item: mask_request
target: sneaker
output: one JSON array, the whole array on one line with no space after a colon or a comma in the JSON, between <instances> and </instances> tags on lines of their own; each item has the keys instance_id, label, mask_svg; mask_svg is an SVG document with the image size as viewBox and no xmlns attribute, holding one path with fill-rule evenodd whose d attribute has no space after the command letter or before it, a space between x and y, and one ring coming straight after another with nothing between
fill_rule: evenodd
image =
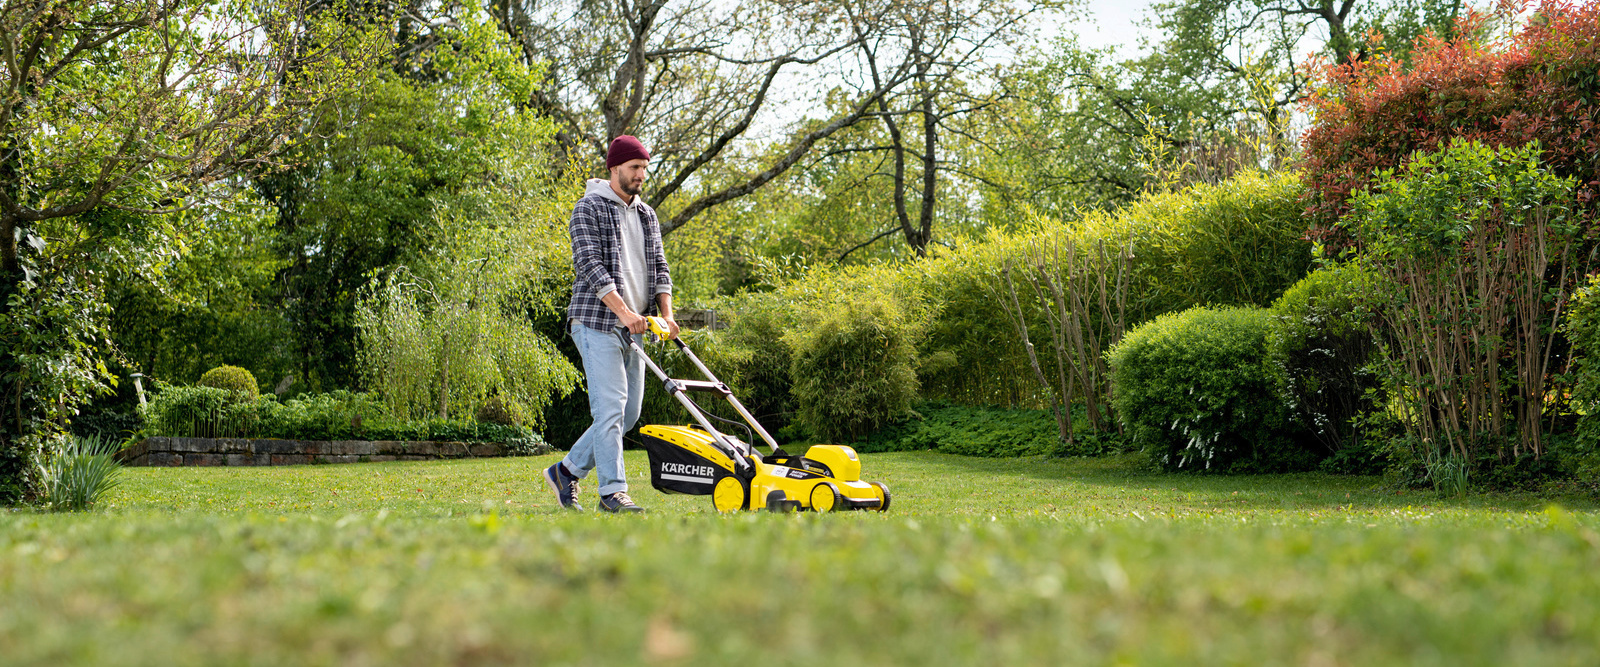
<instances>
[{"instance_id":1,"label":"sneaker","mask_svg":"<svg viewBox=\"0 0 1600 667\"><path fill-rule=\"evenodd\" d=\"M629 513L637 513L644 512L644 509L635 504L631 499L626 492L618 492L605 496L601 496L599 502L600 509L609 512L616 513L620 512Z\"/></svg>"},{"instance_id":2,"label":"sneaker","mask_svg":"<svg viewBox=\"0 0 1600 667\"><path fill-rule=\"evenodd\" d=\"M543 471L543 476L549 487L556 495L559 503L563 508L579 511L584 509L575 501L579 491L579 480L568 472L559 461Z\"/></svg>"}]
</instances>

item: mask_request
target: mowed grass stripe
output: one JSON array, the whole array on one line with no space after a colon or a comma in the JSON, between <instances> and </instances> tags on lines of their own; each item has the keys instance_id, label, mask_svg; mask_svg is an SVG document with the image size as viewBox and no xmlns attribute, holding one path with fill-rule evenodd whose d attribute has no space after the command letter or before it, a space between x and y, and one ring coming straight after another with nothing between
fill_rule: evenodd
<instances>
[{"instance_id":1,"label":"mowed grass stripe","mask_svg":"<svg viewBox=\"0 0 1600 667\"><path fill-rule=\"evenodd\" d=\"M1452 502L1385 489L1374 479L1309 475L1233 478L1161 475L1142 471L1136 459L986 460L923 454L865 456L864 477L890 484L896 503L888 514L717 516L705 497L664 496L635 481L634 495L653 512L640 518L558 512L535 475L555 457L263 469L135 469L99 513L79 515L0 514L0 657L2 664L815 664L820 661L871 664L1594 664L1600 656L1600 542L1591 508L1569 498L1570 511L1547 509L1538 499L1478 496ZM640 480L644 459L629 452L630 473Z\"/></svg>"}]
</instances>

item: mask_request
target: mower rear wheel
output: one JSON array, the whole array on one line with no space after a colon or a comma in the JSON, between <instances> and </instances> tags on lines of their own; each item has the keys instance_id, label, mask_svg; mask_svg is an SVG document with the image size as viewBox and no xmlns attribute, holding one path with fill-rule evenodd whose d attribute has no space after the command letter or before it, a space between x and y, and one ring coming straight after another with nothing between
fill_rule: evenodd
<instances>
[{"instance_id":1,"label":"mower rear wheel","mask_svg":"<svg viewBox=\"0 0 1600 667\"><path fill-rule=\"evenodd\" d=\"M881 497L881 501L879 505L876 509L881 512L889 510L891 499L890 493L886 485L879 482L872 482L871 485L875 487Z\"/></svg>"},{"instance_id":2,"label":"mower rear wheel","mask_svg":"<svg viewBox=\"0 0 1600 667\"><path fill-rule=\"evenodd\" d=\"M830 512L838 507L840 496L840 492L837 486L830 482L823 482L814 486L810 494L810 508L817 512Z\"/></svg>"},{"instance_id":3,"label":"mower rear wheel","mask_svg":"<svg viewBox=\"0 0 1600 667\"><path fill-rule=\"evenodd\" d=\"M731 512L749 508L749 490L746 483L733 476L725 476L718 481L714 487L712 497L714 507L720 512Z\"/></svg>"}]
</instances>

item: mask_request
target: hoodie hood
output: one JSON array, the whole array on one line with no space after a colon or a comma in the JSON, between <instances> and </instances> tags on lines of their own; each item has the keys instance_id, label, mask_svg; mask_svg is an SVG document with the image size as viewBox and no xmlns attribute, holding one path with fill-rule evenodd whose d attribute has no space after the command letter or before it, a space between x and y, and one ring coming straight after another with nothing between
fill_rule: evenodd
<instances>
[{"instance_id":1,"label":"hoodie hood","mask_svg":"<svg viewBox=\"0 0 1600 667\"><path fill-rule=\"evenodd\" d=\"M609 180L593 178L587 181L587 185L585 196L592 195L599 195L609 200L617 203L623 206L631 206L627 202L623 201L621 197L611 188ZM634 196L635 203L639 202L639 196Z\"/></svg>"}]
</instances>

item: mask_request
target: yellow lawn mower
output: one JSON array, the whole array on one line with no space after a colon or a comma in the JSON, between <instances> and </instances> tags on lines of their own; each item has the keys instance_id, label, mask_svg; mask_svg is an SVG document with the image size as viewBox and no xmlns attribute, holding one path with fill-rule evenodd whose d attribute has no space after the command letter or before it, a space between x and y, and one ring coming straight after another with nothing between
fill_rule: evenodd
<instances>
[{"instance_id":1,"label":"yellow lawn mower","mask_svg":"<svg viewBox=\"0 0 1600 667\"><path fill-rule=\"evenodd\" d=\"M860 459L852 448L839 445L813 445L800 457L784 451L723 383L719 381L681 339L671 339L707 380L701 381L671 379L634 340L624 326L615 330L622 343L638 356L696 421L689 425L645 425L640 430L650 461L652 486L663 493L710 495L717 511L728 512L745 509L785 512L805 509L820 512L855 509L885 511L890 507L890 492L883 483L860 481ZM716 394L728 401L748 426L707 413L689 397L690 393ZM745 441L722 432L711 425L711 418L746 430ZM649 332L661 341L670 338L664 320L649 318ZM771 451L764 457L750 444L758 434Z\"/></svg>"}]
</instances>

